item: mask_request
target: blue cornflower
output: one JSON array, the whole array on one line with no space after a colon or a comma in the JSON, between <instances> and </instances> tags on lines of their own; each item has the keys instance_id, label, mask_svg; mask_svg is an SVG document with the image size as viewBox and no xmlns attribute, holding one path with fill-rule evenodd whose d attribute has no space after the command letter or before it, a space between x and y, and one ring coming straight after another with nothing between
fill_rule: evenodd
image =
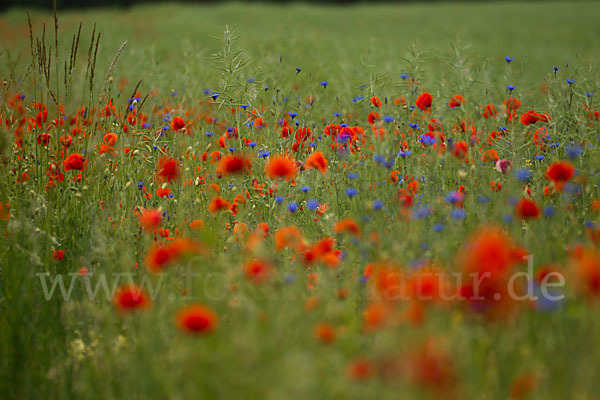
<instances>
[{"instance_id":1,"label":"blue cornflower","mask_svg":"<svg viewBox=\"0 0 600 400\"><path fill-rule=\"evenodd\" d=\"M324 87L325 88L327 87L328 83L328 81L323 81L319 83L321 84L320 85Z\"/></svg>"},{"instance_id":2,"label":"blue cornflower","mask_svg":"<svg viewBox=\"0 0 600 400\"><path fill-rule=\"evenodd\" d=\"M410 150L402 151L402 150L396 155L402 156L400 157L404 158L411 155L412 154Z\"/></svg>"},{"instance_id":3,"label":"blue cornflower","mask_svg":"<svg viewBox=\"0 0 600 400\"><path fill-rule=\"evenodd\" d=\"M515 171L515 175L518 180L526 182L527 180L528 182L530 178L531 180L532 172L526 169L518 169Z\"/></svg>"},{"instance_id":4,"label":"blue cornflower","mask_svg":"<svg viewBox=\"0 0 600 400\"><path fill-rule=\"evenodd\" d=\"M245 110L246 109L249 107L249 104L245 104L247 105L240 105L241 108Z\"/></svg>"},{"instance_id":5,"label":"blue cornflower","mask_svg":"<svg viewBox=\"0 0 600 400\"><path fill-rule=\"evenodd\" d=\"M358 96L352 99L354 100L351 100L355 103L356 103L364 99L366 97L364 96Z\"/></svg>"},{"instance_id":6,"label":"blue cornflower","mask_svg":"<svg viewBox=\"0 0 600 400\"><path fill-rule=\"evenodd\" d=\"M275 200L276 204L280 204L284 201L284 197L278 195L278 196L275 197Z\"/></svg>"},{"instance_id":7,"label":"blue cornflower","mask_svg":"<svg viewBox=\"0 0 600 400\"><path fill-rule=\"evenodd\" d=\"M347 176L348 178L353 180L358 178L358 174L356 173L348 173Z\"/></svg>"},{"instance_id":8,"label":"blue cornflower","mask_svg":"<svg viewBox=\"0 0 600 400\"><path fill-rule=\"evenodd\" d=\"M311 199L306 202L307 206L308 209L312 211L316 210L319 206L320 204L318 200L314 199Z\"/></svg>"},{"instance_id":9,"label":"blue cornflower","mask_svg":"<svg viewBox=\"0 0 600 400\"><path fill-rule=\"evenodd\" d=\"M338 117L342 116L342 114L338 112L334 112L333 115L334 117Z\"/></svg>"},{"instance_id":10,"label":"blue cornflower","mask_svg":"<svg viewBox=\"0 0 600 400\"><path fill-rule=\"evenodd\" d=\"M570 145L565 148L566 153L569 158L571 159L575 159L581 156L581 155L583 151L581 147L577 145Z\"/></svg>"},{"instance_id":11,"label":"blue cornflower","mask_svg":"<svg viewBox=\"0 0 600 400\"><path fill-rule=\"evenodd\" d=\"M587 98L593 97L594 93L592 92L586 92L585 94Z\"/></svg>"},{"instance_id":12,"label":"blue cornflower","mask_svg":"<svg viewBox=\"0 0 600 400\"><path fill-rule=\"evenodd\" d=\"M214 100L216 100L220 95L220 93L214 92L213 91L210 95L210 97Z\"/></svg>"},{"instance_id":13,"label":"blue cornflower","mask_svg":"<svg viewBox=\"0 0 600 400\"><path fill-rule=\"evenodd\" d=\"M477 199L479 203L487 203L491 201L492 200L488 197L479 195Z\"/></svg>"},{"instance_id":14,"label":"blue cornflower","mask_svg":"<svg viewBox=\"0 0 600 400\"><path fill-rule=\"evenodd\" d=\"M430 146L436 143L436 139L433 137L429 135L423 134L419 139L419 141L425 145L429 145Z\"/></svg>"},{"instance_id":15,"label":"blue cornflower","mask_svg":"<svg viewBox=\"0 0 600 400\"><path fill-rule=\"evenodd\" d=\"M261 150L258 152L258 156L264 158L269 157L270 154L269 151L265 150Z\"/></svg>"},{"instance_id":16,"label":"blue cornflower","mask_svg":"<svg viewBox=\"0 0 600 400\"><path fill-rule=\"evenodd\" d=\"M512 85L508 84L510 85L507 85L507 89L512 92L512 91L516 89L516 86Z\"/></svg>"},{"instance_id":17,"label":"blue cornflower","mask_svg":"<svg viewBox=\"0 0 600 400\"><path fill-rule=\"evenodd\" d=\"M413 214L413 218L416 219L422 219L426 218L432 214L432 212L430 208L426 206L423 206L416 209Z\"/></svg>"},{"instance_id":18,"label":"blue cornflower","mask_svg":"<svg viewBox=\"0 0 600 400\"><path fill-rule=\"evenodd\" d=\"M400 78L404 80L405 80L409 78L409 75L407 74L400 74Z\"/></svg>"},{"instance_id":19,"label":"blue cornflower","mask_svg":"<svg viewBox=\"0 0 600 400\"><path fill-rule=\"evenodd\" d=\"M546 157L543 155L538 155L534 158L539 161L540 161L544 159Z\"/></svg>"},{"instance_id":20,"label":"blue cornflower","mask_svg":"<svg viewBox=\"0 0 600 400\"><path fill-rule=\"evenodd\" d=\"M303 186L300 190L305 193L309 191L310 189L311 191L311 187L309 186Z\"/></svg>"},{"instance_id":21,"label":"blue cornflower","mask_svg":"<svg viewBox=\"0 0 600 400\"><path fill-rule=\"evenodd\" d=\"M569 85L571 85L577 82L576 81L576 80L569 78L567 78L566 81Z\"/></svg>"},{"instance_id":22,"label":"blue cornflower","mask_svg":"<svg viewBox=\"0 0 600 400\"><path fill-rule=\"evenodd\" d=\"M549 218L555 215L555 209L553 206L549 205L548 204L545 208L544 206L543 212L544 216Z\"/></svg>"},{"instance_id":23,"label":"blue cornflower","mask_svg":"<svg viewBox=\"0 0 600 400\"><path fill-rule=\"evenodd\" d=\"M287 206L288 211L294 213L292 212L296 212L298 209L298 203L292 202L290 202Z\"/></svg>"},{"instance_id":24,"label":"blue cornflower","mask_svg":"<svg viewBox=\"0 0 600 400\"><path fill-rule=\"evenodd\" d=\"M378 156L377 154L373 156L374 161L381 164L382 163L386 160L385 159L383 156L379 155Z\"/></svg>"},{"instance_id":25,"label":"blue cornflower","mask_svg":"<svg viewBox=\"0 0 600 400\"><path fill-rule=\"evenodd\" d=\"M345 191L346 195L350 198L351 198L358 194L358 190L355 188L347 188Z\"/></svg>"},{"instance_id":26,"label":"blue cornflower","mask_svg":"<svg viewBox=\"0 0 600 400\"><path fill-rule=\"evenodd\" d=\"M383 206L383 202L379 200L374 200L372 206L374 211L375 210L380 210Z\"/></svg>"},{"instance_id":27,"label":"blue cornflower","mask_svg":"<svg viewBox=\"0 0 600 400\"><path fill-rule=\"evenodd\" d=\"M300 73L301 71L301 67L296 67L296 74Z\"/></svg>"},{"instance_id":28,"label":"blue cornflower","mask_svg":"<svg viewBox=\"0 0 600 400\"><path fill-rule=\"evenodd\" d=\"M298 114L297 112L288 112L288 114L290 117L290 118L294 119Z\"/></svg>"},{"instance_id":29,"label":"blue cornflower","mask_svg":"<svg viewBox=\"0 0 600 400\"><path fill-rule=\"evenodd\" d=\"M464 198L464 196L460 193L456 191L453 192L451 192L447 197L446 195L445 201L449 203L456 204L463 202Z\"/></svg>"},{"instance_id":30,"label":"blue cornflower","mask_svg":"<svg viewBox=\"0 0 600 400\"><path fill-rule=\"evenodd\" d=\"M140 181L137 186L138 186L139 189L143 189L144 185L145 186L144 182L142 182Z\"/></svg>"},{"instance_id":31,"label":"blue cornflower","mask_svg":"<svg viewBox=\"0 0 600 400\"><path fill-rule=\"evenodd\" d=\"M555 66L553 67L553 71L555 74L559 71L559 67Z\"/></svg>"},{"instance_id":32,"label":"blue cornflower","mask_svg":"<svg viewBox=\"0 0 600 400\"><path fill-rule=\"evenodd\" d=\"M462 220L466 218L466 212L461 208L456 208L450 212L450 217L453 219L458 220Z\"/></svg>"},{"instance_id":33,"label":"blue cornflower","mask_svg":"<svg viewBox=\"0 0 600 400\"><path fill-rule=\"evenodd\" d=\"M231 152L235 152L236 150L236 148L232 147L230 147L229 150Z\"/></svg>"},{"instance_id":34,"label":"blue cornflower","mask_svg":"<svg viewBox=\"0 0 600 400\"><path fill-rule=\"evenodd\" d=\"M389 123L390 123L394 121L394 117L392 116L384 116L383 118L384 122Z\"/></svg>"},{"instance_id":35,"label":"blue cornflower","mask_svg":"<svg viewBox=\"0 0 600 400\"><path fill-rule=\"evenodd\" d=\"M418 130L419 128L419 127L418 123L409 123L409 127L413 129Z\"/></svg>"},{"instance_id":36,"label":"blue cornflower","mask_svg":"<svg viewBox=\"0 0 600 400\"><path fill-rule=\"evenodd\" d=\"M248 78L247 81L248 83L252 83L256 81L256 79L252 77Z\"/></svg>"},{"instance_id":37,"label":"blue cornflower","mask_svg":"<svg viewBox=\"0 0 600 400\"><path fill-rule=\"evenodd\" d=\"M508 64L509 64L515 59L512 57L507 56L506 55L505 60L507 63Z\"/></svg>"},{"instance_id":38,"label":"blue cornflower","mask_svg":"<svg viewBox=\"0 0 600 400\"><path fill-rule=\"evenodd\" d=\"M504 214L502 217L503 222L507 224L511 223L513 221L514 217L512 214Z\"/></svg>"},{"instance_id":39,"label":"blue cornflower","mask_svg":"<svg viewBox=\"0 0 600 400\"><path fill-rule=\"evenodd\" d=\"M252 148L258 145L257 144L256 142L251 142L247 144L247 146L252 147Z\"/></svg>"},{"instance_id":40,"label":"blue cornflower","mask_svg":"<svg viewBox=\"0 0 600 400\"><path fill-rule=\"evenodd\" d=\"M438 233L444 230L445 228L446 227L442 224L435 224L433 228L434 232Z\"/></svg>"}]
</instances>

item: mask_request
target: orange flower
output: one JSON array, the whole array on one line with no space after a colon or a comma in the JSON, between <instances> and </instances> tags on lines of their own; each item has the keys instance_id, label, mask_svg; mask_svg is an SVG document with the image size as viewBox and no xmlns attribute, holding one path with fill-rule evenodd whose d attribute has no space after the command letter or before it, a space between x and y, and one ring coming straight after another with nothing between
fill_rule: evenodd
<instances>
[{"instance_id":1,"label":"orange flower","mask_svg":"<svg viewBox=\"0 0 600 400\"><path fill-rule=\"evenodd\" d=\"M589 297L589 298L596 299L600 298L600 253L594 248L581 248L577 254L572 255L570 264L571 270L572 270L577 284L582 294Z\"/></svg>"},{"instance_id":2,"label":"orange flower","mask_svg":"<svg viewBox=\"0 0 600 400\"><path fill-rule=\"evenodd\" d=\"M177 160L166 157L161 157L158 162L157 177L158 182L169 182L178 179L180 175L180 169L179 164Z\"/></svg>"},{"instance_id":3,"label":"orange flower","mask_svg":"<svg viewBox=\"0 0 600 400\"><path fill-rule=\"evenodd\" d=\"M555 188L557 191L561 191L563 187L568 181L572 179L575 173L575 169L571 163L564 161L560 161L552 164L546 171L546 178L554 183Z\"/></svg>"},{"instance_id":4,"label":"orange flower","mask_svg":"<svg viewBox=\"0 0 600 400\"><path fill-rule=\"evenodd\" d=\"M315 326L315 336L319 339L325 344L330 344L334 342L336 338L336 333L335 328L331 325L327 323L320 323Z\"/></svg>"},{"instance_id":5,"label":"orange flower","mask_svg":"<svg viewBox=\"0 0 600 400\"><path fill-rule=\"evenodd\" d=\"M246 173L250 173L252 165L251 161L247 157L230 154L221 159L221 160L217 171L225 175Z\"/></svg>"},{"instance_id":6,"label":"orange flower","mask_svg":"<svg viewBox=\"0 0 600 400\"><path fill-rule=\"evenodd\" d=\"M107 133L104 137L103 139L105 143L109 146L113 147L116 143L118 138L118 135L114 133Z\"/></svg>"},{"instance_id":7,"label":"orange flower","mask_svg":"<svg viewBox=\"0 0 600 400\"><path fill-rule=\"evenodd\" d=\"M316 151L309 156L306 160L304 164L305 168L308 169L317 168L322 174L326 173L328 165L328 162L321 151Z\"/></svg>"},{"instance_id":8,"label":"orange flower","mask_svg":"<svg viewBox=\"0 0 600 400\"><path fill-rule=\"evenodd\" d=\"M347 233L352 234L358 238L361 234L361 230L358 224L353 218L347 218L337 222L334 227L334 231L337 233Z\"/></svg>"},{"instance_id":9,"label":"orange flower","mask_svg":"<svg viewBox=\"0 0 600 400\"><path fill-rule=\"evenodd\" d=\"M218 320L216 315L209 307L199 304L193 304L195 305L190 305L183 308L177 313L175 320L176 320L176 324L180 330L186 333L198 335L199 334L206 334L210 333L216 329L218 325Z\"/></svg>"},{"instance_id":10,"label":"orange flower","mask_svg":"<svg viewBox=\"0 0 600 400\"><path fill-rule=\"evenodd\" d=\"M527 198L523 198L515 205L515 213L518 218L523 219L529 219L538 218L540 215L540 211L539 206L532 200Z\"/></svg>"},{"instance_id":11,"label":"orange flower","mask_svg":"<svg viewBox=\"0 0 600 400\"><path fill-rule=\"evenodd\" d=\"M224 199L219 196L215 196L211 201L209 204L208 209L212 214L214 214L220 211L224 210L228 210L230 207L230 203Z\"/></svg>"},{"instance_id":12,"label":"orange flower","mask_svg":"<svg viewBox=\"0 0 600 400\"><path fill-rule=\"evenodd\" d=\"M73 153L68 156L63 162L64 169L65 171L74 170L82 171L86 169L87 165L87 161L81 154L77 153Z\"/></svg>"},{"instance_id":13,"label":"orange flower","mask_svg":"<svg viewBox=\"0 0 600 400\"><path fill-rule=\"evenodd\" d=\"M156 209L151 209L145 210L139 215L139 223L142 228L147 232L153 232L160 226L162 219L162 215L160 211Z\"/></svg>"},{"instance_id":14,"label":"orange flower","mask_svg":"<svg viewBox=\"0 0 600 400\"><path fill-rule=\"evenodd\" d=\"M144 290L134 285L123 285L116 292L113 299L113 303L116 309L121 312L132 312L149 307L150 301L148 296Z\"/></svg>"},{"instance_id":15,"label":"orange flower","mask_svg":"<svg viewBox=\"0 0 600 400\"><path fill-rule=\"evenodd\" d=\"M194 230L198 230L203 228L205 225L204 221L201 219L194 219L189 225L190 229Z\"/></svg>"},{"instance_id":16,"label":"orange flower","mask_svg":"<svg viewBox=\"0 0 600 400\"><path fill-rule=\"evenodd\" d=\"M296 174L296 166L293 160L286 156L275 156L270 160L265 169L266 174L272 179L293 178Z\"/></svg>"},{"instance_id":17,"label":"orange flower","mask_svg":"<svg viewBox=\"0 0 600 400\"><path fill-rule=\"evenodd\" d=\"M304 248L304 240L300 231L297 227L293 226L288 226L279 229L275 232L274 237L275 244L276 250L280 251L287 247L291 248L297 251L299 251Z\"/></svg>"}]
</instances>

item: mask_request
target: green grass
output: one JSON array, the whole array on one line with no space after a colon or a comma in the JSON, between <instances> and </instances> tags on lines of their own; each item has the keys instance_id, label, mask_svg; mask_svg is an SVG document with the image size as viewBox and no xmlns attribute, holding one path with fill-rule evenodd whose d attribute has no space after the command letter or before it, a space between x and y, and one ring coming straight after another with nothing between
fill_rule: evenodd
<instances>
[{"instance_id":1,"label":"green grass","mask_svg":"<svg viewBox=\"0 0 600 400\"><path fill-rule=\"evenodd\" d=\"M591 204L598 198L598 122L589 118L584 106L595 110L593 92L600 95L597 65L600 3L498 3L479 4L313 6L299 4L289 6L228 4L205 6L177 5L139 6L126 10L59 11L59 69L53 59L49 85L44 82L30 52L26 11L14 8L0 17L0 77L4 83L0 101L0 202L10 204L11 217L0 221L0 392L3 398L157 398L443 398L508 399L517 378L532 374L531 399L589 399L600 391L598 298L582 290L582 279L568 250L578 242L591 249L597 246L586 233L600 221ZM521 302L516 313L488 318L459 302L427 307L421 325L402 320L411 302L395 302L387 324L372 332L366 331L362 313L377 297L374 283L360 280L366 265L389 260L409 275L424 259L449 273L464 270L461 253L479 226L499 225L532 256L535 271L552 264L567 277L565 303L550 313ZM294 186L281 180L277 185L263 172L266 161L255 154L267 148L273 156L289 150L294 138L282 138L277 123L284 117L293 124L288 112L297 112L299 124L313 129L313 140L331 163L326 174L307 170L297 175ZM106 275L109 289L128 281L162 286L150 309L122 316L102 290L90 300L82 277L76 277L71 299L44 295L41 273L64 277L66 286L81 266L90 270L92 287ZM145 259L156 238L140 230L135 207L160 208L164 213L162 227L202 242L208 253L180 260L159 275L147 272ZM275 251L273 233L294 224L310 244L331 235L345 257L334 270L317 264L307 268L293 250ZM507 220L513 213L512 200L522 198L524 183L480 160L484 149L493 148L516 169L529 169L531 197L540 207L553 206L556 215L527 221ZM253 161L252 175L217 178L215 165L200 160L203 153L220 149L216 140L230 125L238 129L241 137L229 139L226 146L246 151ZM580 192L544 196L545 172L551 162L568 159L568 145L579 145L584 154L569 161L577 168ZM194 337L180 332L173 320L179 309L195 301L205 304L216 312L220 323L213 333ZM469 143L469 164L418 143L431 117L441 119L446 137ZM362 127L369 138L360 152L345 155L332 150L324 126L342 122ZM46 191L48 166L74 152L85 153L88 163L82 182L72 180L78 171L64 171L65 181ZM50 89L65 107L65 125L42 124L51 137L47 147L35 143L40 130L27 130L37 113L30 103L41 100L48 108L48 122L58 117ZM397 158L393 168L420 181L411 209L398 202L398 189L407 189L407 183L389 184L390 170L373 161L374 154ZM437 345L433 358L449 368L440 374L453 379L420 381L414 375L429 337ZM271 232L256 253L248 253L230 228L235 220L254 231L260 222L268 223ZM254 257L269 259L276 271L270 281L256 286L244 278L243 263ZM249 190L247 202L237 212L208 213L212 184L218 184L226 201ZM139 90L150 128L134 124L122 132L129 98L140 80ZM77 135L64 155L58 138L72 132L69 123L81 107L87 107L89 140ZM157 166L162 152L181 162L181 179L165 184L156 181ZM35 11L31 12L34 38L40 40L45 22L47 49L54 46L53 15ZM72 83L63 85L63 66L80 22L84 23ZM94 24L101 35L92 91L86 78L88 48ZM184 117L192 134L158 134L165 113ZM392 104L401 95L411 106L422 91L434 95L432 115ZM394 123L379 123L386 131L384 140L374 139L366 116L373 110L394 118ZM347 368L355 359L368 359L375 371L364 381L349 378ZM464 221L450 218L453 206L443 199L464 184ZM551 122L531 127L520 125L518 116L531 109L551 115ZM333 231L336 222L348 216L360 223L361 239ZM524 103L515 122L503 118L501 104L510 94ZM338 337L328 346L315 337L314 327L323 321L334 326ZM255 130L245 125L249 117L239 106L262 109L265 126ZM116 156L97 153L106 132L117 132ZM254 191L253 179L287 198L283 205ZM526 136L544 125L551 137L543 149ZM309 198L330 205L321 218L306 208ZM485 141L501 124L509 134L489 147ZM466 104L453 111L446 104L455 93L465 96ZM24 118L23 148L13 147L19 119ZM497 120L482 117L485 104L495 104L500 113ZM238 53L244 66L225 73L214 66L228 66ZM119 117L99 115L109 98ZM20 93L25 94L22 113L8 101ZM157 187L170 187L176 198L157 198ZM226 25L240 37L228 45L223 40ZM475 127L477 146L460 127L461 123ZM389 101L379 111L369 103L372 95ZM396 157L404 139L413 154L405 158ZM128 41L109 77L107 71L123 42ZM192 232L189 221L203 218L205 228ZM315 289L306 287L311 273L319 274ZM297 202L303 208L291 214L284 204ZM491 192L489 181L502 182L501 192ZM424 206L431 207L432 215L416 218ZM51 256L58 249L67 251L61 262ZM423 131L416 135L408 125L416 121ZM343 301L335 293L344 287L350 293ZM344 190L357 187L358 195L349 199ZM304 162L308 154L291 152L293 158ZM243 137L258 143L254 149L244 146ZM222 94L212 103L206 89ZM383 210L373 210L374 199L383 202ZM139 182L153 195L145 199ZM408 73L416 84L399 76ZM24 171L30 180L18 182Z\"/></svg>"}]
</instances>

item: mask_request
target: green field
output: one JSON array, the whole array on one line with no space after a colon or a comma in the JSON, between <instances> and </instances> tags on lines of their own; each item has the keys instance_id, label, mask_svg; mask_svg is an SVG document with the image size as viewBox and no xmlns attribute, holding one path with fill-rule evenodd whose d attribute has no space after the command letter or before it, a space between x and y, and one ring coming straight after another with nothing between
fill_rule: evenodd
<instances>
[{"instance_id":1,"label":"green field","mask_svg":"<svg viewBox=\"0 0 600 400\"><path fill-rule=\"evenodd\" d=\"M594 399L600 392L600 215L600 144L599 3L589 2L492 2L348 6L223 4L138 6L128 9L58 10L57 40L53 13L30 11L31 33L26 9L14 8L0 15L0 385L0 399L364 398L415 399ZM487 275L479 297L467 277ZM433 104L422 104L428 92Z\"/></svg>"}]
</instances>

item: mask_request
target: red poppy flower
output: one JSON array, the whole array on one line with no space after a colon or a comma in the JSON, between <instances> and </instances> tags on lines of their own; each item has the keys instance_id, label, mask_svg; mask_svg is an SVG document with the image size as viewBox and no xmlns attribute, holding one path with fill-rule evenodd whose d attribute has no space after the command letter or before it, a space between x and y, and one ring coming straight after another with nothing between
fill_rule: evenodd
<instances>
[{"instance_id":1,"label":"red poppy flower","mask_svg":"<svg viewBox=\"0 0 600 400\"><path fill-rule=\"evenodd\" d=\"M372 96L370 100L372 105L379 108L380 107L382 106L381 100L376 96Z\"/></svg>"},{"instance_id":2,"label":"red poppy flower","mask_svg":"<svg viewBox=\"0 0 600 400\"><path fill-rule=\"evenodd\" d=\"M334 231L337 233L348 233L352 234L357 237L361 235L361 230L357 222L351 218L347 218L337 222L334 227Z\"/></svg>"},{"instance_id":3,"label":"red poppy flower","mask_svg":"<svg viewBox=\"0 0 600 400\"><path fill-rule=\"evenodd\" d=\"M155 209L151 209L145 210L139 215L139 222L141 227L147 232L153 232L160 226L162 219L162 214L159 210Z\"/></svg>"},{"instance_id":4,"label":"red poppy flower","mask_svg":"<svg viewBox=\"0 0 600 400\"><path fill-rule=\"evenodd\" d=\"M468 151L468 147L467 143L463 141L460 141L454 144L452 152L454 156L460 159L462 159L466 157Z\"/></svg>"},{"instance_id":5,"label":"red poppy flower","mask_svg":"<svg viewBox=\"0 0 600 400\"><path fill-rule=\"evenodd\" d=\"M525 219L529 219L538 218L540 215L540 209L538 205L532 200L527 198L523 198L515 205L515 213L518 218Z\"/></svg>"},{"instance_id":6,"label":"red poppy flower","mask_svg":"<svg viewBox=\"0 0 600 400\"><path fill-rule=\"evenodd\" d=\"M429 111L431 110L432 102L433 98L431 94L427 92L425 92L420 95L419 96L416 101L416 104L418 108L424 111Z\"/></svg>"},{"instance_id":7,"label":"red poppy flower","mask_svg":"<svg viewBox=\"0 0 600 400\"><path fill-rule=\"evenodd\" d=\"M106 144L110 146L114 146L116 143L118 139L118 135L114 133L107 133L104 137L103 139Z\"/></svg>"},{"instance_id":8,"label":"red poppy flower","mask_svg":"<svg viewBox=\"0 0 600 400\"><path fill-rule=\"evenodd\" d=\"M161 157L158 163L157 178L159 182L169 182L177 179L180 175L180 169L179 164L177 160L166 157Z\"/></svg>"},{"instance_id":9,"label":"red poppy flower","mask_svg":"<svg viewBox=\"0 0 600 400\"><path fill-rule=\"evenodd\" d=\"M498 112L494 104L488 104L487 106L486 104L483 114L484 118L486 118L486 119L490 117L495 118L498 113Z\"/></svg>"},{"instance_id":10,"label":"red poppy flower","mask_svg":"<svg viewBox=\"0 0 600 400\"><path fill-rule=\"evenodd\" d=\"M64 169L65 171L74 170L82 171L86 169L87 164L87 160L81 154L77 153L73 153L68 156L63 162Z\"/></svg>"},{"instance_id":11,"label":"red poppy flower","mask_svg":"<svg viewBox=\"0 0 600 400\"><path fill-rule=\"evenodd\" d=\"M319 339L326 344L330 344L334 342L336 338L336 333L335 329L331 324L325 323L320 323L315 326L315 336Z\"/></svg>"},{"instance_id":12,"label":"red poppy flower","mask_svg":"<svg viewBox=\"0 0 600 400\"><path fill-rule=\"evenodd\" d=\"M176 314L176 324L180 330L186 333L193 334L206 334L215 330L218 325L218 320L216 314L209 308L200 304L195 304L183 308Z\"/></svg>"},{"instance_id":13,"label":"red poppy flower","mask_svg":"<svg viewBox=\"0 0 600 400\"><path fill-rule=\"evenodd\" d=\"M561 191L563 186L570 180L572 179L575 173L575 169L573 165L568 162L564 161L560 161L552 164L546 171L546 178L550 180L554 183L556 190Z\"/></svg>"},{"instance_id":14,"label":"red poppy flower","mask_svg":"<svg viewBox=\"0 0 600 400\"><path fill-rule=\"evenodd\" d=\"M448 104L450 108L454 108L458 107L463 104L465 104L465 100L463 96L459 95L454 95L450 100Z\"/></svg>"},{"instance_id":15,"label":"red poppy flower","mask_svg":"<svg viewBox=\"0 0 600 400\"><path fill-rule=\"evenodd\" d=\"M316 151L309 156L305 161L304 166L306 169L310 169L314 168L318 169L322 173L326 173L328 165L328 162L322 152Z\"/></svg>"},{"instance_id":16,"label":"red poppy flower","mask_svg":"<svg viewBox=\"0 0 600 400\"><path fill-rule=\"evenodd\" d=\"M209 204L208 209L212 214L216 213L220 211L229 209L230 207L230 203L224 199L218 196L217 196L213 198Z\"/></svg>"},{"instance_id":17,"label":"red poppy flower","mask_svg":"<svg viewBox=\"0 0 600 400\"><path fill-rule=\"evenodd\" d=\"M252 165L251 161L247 157L230 154L221 159L218 169L218 171L225 175L246 173L250 173Z\"/></svg>"},{"instance_id":18,"label":"red poppy flower","mask_svg":"<svg viewBox=\"0 0 600 400\"><path fill-rule=\"evenodd\" d=\"M262 283L269 280L274 270L268 262L263 260L252 260L245 263L244 268L244 274L247 280L251 281L252 283L257 284Z\"/></svg>"},{"instance_id":19,"label":"red poppy flower","mask_svg":"<svg viewBox=\"0 0 600 400\"><path fill-rule=\"evenodd\" d=\"M265 169L266 174L272 179L293 178L296 174L296 166L294 161L290 158L286 156L275 156L270 160Z\"/></svg>"},{"instance_id":20,"label":"red poppy flower","mask_svg":"<svg viewBox=\"0 0 600 400\"><path fill-rule=\"evenodd\" d=\"M379 120L380 118L380 114L376 112L373 112L369 113L367 120L371 125L375 123L375 121Z\"/></svg>"},{"instance_id":21,"label":"red poppy flower","mask_svg":"<svg viewBox=\"0 0 600 400\"><path fill-rule=\"evenodd\" d=\"M55 260L60 261L64 259L65 254L65 250L57 250L52 253L52 258Z\"/></svg>"},{"instance_id":22,"label":"red poppy flower","mask_svg":"<svg viewBox=\"0 0 600 400\"><path fill-rule=\"evenodd\" d=\"M544 114L538 113L532 110L531 110L521 115L520 121L522 125L529 125L534 124L539 121L544 122L549 122L551 119L549 115L548 114Z\"/></svg>"},{"instance_id":23,"label":"red poppy flower","mask_svg":"<svg viewBox=\"0 0 600 400\"><path fill-rule=\"evenodd\" d=\"M116 292L113 299L113 303L116 309L122 312L131 312L143 309L149 307L150 303L149 297L144 290L134 285L126 285L120 287Z\"/></svg>"},{"instance_id":24,"label":"red poppy flower","mask_svg":"<svg viewBox=\"0 0 600 400\"><path fill-rule=\"evenodd\" d=\"M172 191L171 190L170 188L158 188L156 191L157 196L163 198L168 197L170 196Z\"/></svg>"},{"instance_id":25,"label":"red poppy flower","mask_svg":"<svg viewBox=\"0 0 600 400\"><path fill-rule=\"evenodd\" d=\"M183 119L181 117L177 116L173 118L173 119L171 122L171 128L176 132L185 127L185 123Z\"/></svg>"}]
</instances>

